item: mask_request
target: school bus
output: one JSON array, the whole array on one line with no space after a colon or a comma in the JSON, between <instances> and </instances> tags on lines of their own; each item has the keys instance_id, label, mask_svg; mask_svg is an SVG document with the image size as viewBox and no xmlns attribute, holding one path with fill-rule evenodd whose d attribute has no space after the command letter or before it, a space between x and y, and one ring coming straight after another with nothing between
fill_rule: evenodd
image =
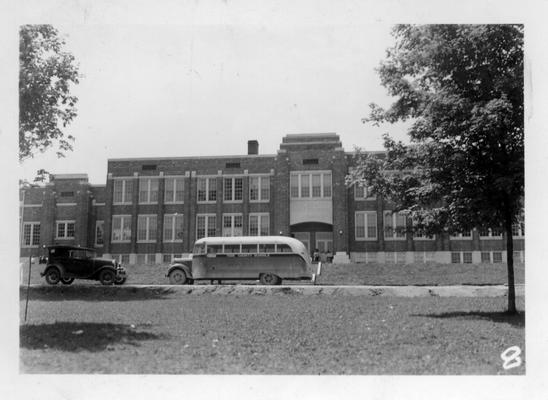
<instances>
[{"instance_id":1,"label":"school bus","mask_svg":"<svg viewBox=\"0 0 548 400\"><path fill-rule=\"evenodd\" d=\"M262 285L279 285L284 280L306 280L315 283L317 275L321 272L321 263L314 266L306 248L303 243L296 239L283 236L249 236L245 237L209 237L200 239L195 242L192 255L187 258L175 259L168 271L167 276L171 284L191 284L196 280L259 280Z\"/></svg>"}]
</instances>

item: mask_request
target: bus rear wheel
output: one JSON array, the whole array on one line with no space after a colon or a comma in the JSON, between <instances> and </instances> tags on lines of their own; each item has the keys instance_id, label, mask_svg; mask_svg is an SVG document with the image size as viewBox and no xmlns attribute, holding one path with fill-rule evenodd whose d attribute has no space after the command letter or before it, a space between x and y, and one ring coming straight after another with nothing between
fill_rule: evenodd
<instances>
[{"instance_id":1,"label":"bus rear wheel","mask_svg":"<svg viewBox=\"0 0 548 400\"><path fill-rule=\"evenodd\" d=\"M281 284L281 278L273 274L267 273L263 274L262 273L259 277L260 283L264 285L277 285Z\"/></svg>"}]
</instances>

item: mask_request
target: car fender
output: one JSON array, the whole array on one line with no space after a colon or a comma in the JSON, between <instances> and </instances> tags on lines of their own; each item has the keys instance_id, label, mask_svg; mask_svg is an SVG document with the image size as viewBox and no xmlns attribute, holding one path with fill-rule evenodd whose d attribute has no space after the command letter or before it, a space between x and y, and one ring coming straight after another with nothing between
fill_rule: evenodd
<instances>
[{"instance_id":1,"label":"car fender","mask_svg":"<svg viewBox=\"0 0 548 400\"><path fill-rule=\"evenodd\" d=\"M107 269L112 271L115 275L115 276L117 275L116 270L112 265L104 265L100 267L94 272L93 276L98 279L98 278L102 271L107 270Z\"/></svg>"},{"instance_id":2,"label":"car fender","mask_svg":"<svg viewBox=\"0 0 548 400\"><path fill-rule=\"evenodd\" d=\"M178 269L180 269L184 271L188 279L193 279L190 267L185 264L179 263L178 263L176 264L171 265L166 275L167 277L173 270Z\"/></svg>"}]
</instances>

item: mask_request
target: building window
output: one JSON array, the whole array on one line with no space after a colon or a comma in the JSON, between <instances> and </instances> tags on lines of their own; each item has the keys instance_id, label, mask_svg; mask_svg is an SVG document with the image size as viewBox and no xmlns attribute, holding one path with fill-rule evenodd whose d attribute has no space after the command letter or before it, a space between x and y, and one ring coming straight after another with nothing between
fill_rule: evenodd
<instances>
[{"instance_id":1,"label":"building window","mask_svg":"<svg viewBox=\"0 0 548 400\"><path fill-rule=\"evenodd\" d=\"M114 179L114 185L113 204L131 204L132 202L133 183L133 179Z\"/></svg>"},{"instance_id":2,"label":"building window","mask_svg":"<svg viewBox=\"0 0 548 400\"><path fill-rule=\"evenodd\" d=\"M254 201L258 202L262 201L265 202L269 201L270 193L270 176L253 176L249 178L249 196L250 201L254 202Z\"/></svg>"},{"instance_id":3,"label":"building window","mask_svg":"<svg viewBox=\"0 0 548 400\"><path fill-rule=\"evenodd\" d=\"M377 240L377 213L374 211L361 211L355 213L355 236L356 240Z\"/></svg>"},{"instance_id":4,"label":"building window","mask_svg":"<svg viewBox=\"0 0 548 400\"><path fill-rule=\"evenodd\" d=\"M163 242L183 242L183 214L164 214L164 233Z\"/></svg>"},{"instance_id":5,"label":"building window","mask_svg":"<svg viewBox=\"0 0 548 400\"><path fill-rule=\"evenodd\" d=\"M330 198L332 195L332 177L331 172L315 172L313 173L292 173L290 176L290 192L291 198Z\"/></svg>"},{"instance_id":6,"label":"building window","mask_svg":"<svg viewBox=\"0 0 548 400\"><path fill-rule=\"evenodd\" d=\"M384 211L384 238L388 240L397 239L405 239L406 235L406 216L399 212L394 213L391 211Z\"/></svg>"},{"instance_id":7,"label":"building window","mask_svg":"<svg viewBox=\"0 0 548 400\"><path fill-rule=\"evenodd\" d=\"M211 237L216 236L216 214L199 214L195 217L197 218L196 223L196 240L204 237Z\"/></svg>"},{"instance_id":8,"label":"building window","mask_svg":"<svg viewBox=\"0 0 548 400\"><path fill-rule=\"evenodd\" d=\"M157 235L157 215L138 215L137 238L137 242L155 242Z\"/></svg>"},{"instance_id":9,"label":"building window","mask_svg":"<svg viewBox=\"0 0 548 400\"><path fill-rule=\"evenodd\" d=\"M142 264L140 265L147 264L155 264L156 258L155 254L137 254L137 264Z\"/></svg>"},{"instance_id":10,"label":"building window","mask_svg":"<svg viewBox=\"0 0 548 400\"><path fill-rule=\"evenodd\" d=\"M243 218L242 214L223 214L223 223L222 236L243 236Z\"/></svg>"},{"instance_id":11,"label":"building window","mask_svg":"<svg viewBox=\"0 0 548 400\"><path fill-rule=\"evenodd\" d=\"M74 239L75 227L75 221L57 221L56 226L56 239Z\"/></svg>"},{"instance_id":12,"label":"building window","mask_svg":"<svg viewBox=\"0 0 548 400\"><path fill-rule=\"evenodd\" d=\"M355 184L354 187L354 199L358 201L368 199L375 199L375 196L371 195L368 190L367 187L358 185L359 184Z\"/></svg>"},{"instance_id":13,"label":"building window","mask_svg":"<svg viewBox=\"0 0 548 400\"><path fill-rule=\"evenodd\" d=\"M268 236L270 231L269 218L269 213L253 213L249 215L249 236Z\"/></svg>"},{"instance_id":14,"label":"building window","mask_svg":"<svg viewBox=\"0 0 548 400\"><path fill-rule=\"evenodd\" d=\"M420 230L414 230L413 233L413 239L416 240L433 240L435 239L435 235L430 234L426 234L424 231Z\"/></svg>"},{"instance_id":15,"label":"building window","mask_svg":"<svg viewBox=\"0 0 548 400\"><path fill-rule=\"evenodd\" d=\"M111 242L129 242L131 239L131 215L113 215L112 220L112 237Z\"/></svg>"},{"instance_id":16,"label":"building window","mask_svg":"<svg viewBox=\"0 0 548 400\"><path fill-rule=\"evenodd\" d=\"M460 264L461 262L461 253L459 252L452 252L451 255L451 263L456 263Z\"/></svg>"},{"instance_id":17,"label":"building window","mask_svg":"<svg viewBox=\"0 0 548 400\"><path fill-rule=\"evenodd\" d=\"M480 239L487 238L501 238L502 236L502 229L500 228L481 228L479 231Z\"/></svg>"},{"instance_id":18,"label":"building window","mask_svg":"<svg viewBox=\"0 0 548 400\"><path fill-rule=\"evenodd\" d=\"M96 221L95 238L95 246L99 247L103 246L104 242L104 221Z\"/></svg>"},{"instance_id":19,"label":"building window","mask_svg":"<svg viewBox=\"0 0 548 400\"><path fill-rule=\"evenodd\" d=\"M213 177L209 178L198 178L197 187L197 202L215 202L217 198L217 178Z\"/></svg>"},{"instance_id":20,"label":"building window","mask_svg":"<svg viewBox=\"0 0 548 400\"><path fill-rule=\"evenodd\" d=\"M490 252L481 252L481 262L484 263L491 263L491 259Z\"/></svg>"},{"instance_id":21,"label":"building window","mask_svg":"<svg viewBox=\"0 0 548 400\"><path fill-rule=\"evenodd\" d=\"M165 188L164 203L184 203L184 178L180 177L165 177Z\"/></svg>"},{"instance_id":22,"label":"building window","mask_svg":"<svg viewBox=\"0 0 548 400\"><path fill-rule=\"evenodd\" d=\"M515 237L524 237L525 235L525 228L524 221L520 221L519 223L516 223L512 225L512 236Z\"/></svg>"},{"instance_id":23,"label":"building window","mask_svg":"<svg viewBox=\"0 0 548 400\"><path fill-rule=\"evenodd\" d=\"M24 223L23 228L23 244L22 242L23 247L32 247L40 245L40 222L27 222L29 223Z\"/></svg>"},{"instance_id":24,"label":"building window","mask_svg":"<svg viewBox=\"0 0 548 400\"><path fill-rule=\"evenodd\" d=\"M158 202L158 194L159 182L158 178L139 178L139 203L149 204L153 204Z\"/></svg>"},{"instance_id":25,"label":"building window","mask_svg":"<svg viewBox=\"0 0 548 400\"><path fill-rule=\"evenodd\" d=\"M463 252L463 263L467 264L471 264L472 262L472 253L470 252Z\"/></svg>"},{"instance_id":26,"label":"building window","mask_svg":"<svg viewBox=\"0 0 548 400\"><path fill-rule=\"evenodd\" d=\"M224 178L224 187L223 191L224 197L224 201L243 201L243 178L239 178L233 177L235 178Z\"/></svg>"},{"instance_id":27,"label":"building window","mask_svg":"<svg viewBox=\"0 0 548 400\"><path fill-rule=\"evenodd\" d=\"M493 252L493 263L502 263L502 252Z\"/></svg>"},{"instance_id":28,"label":"building window","mask_svg":"<svg viewBox=\"0 0 548 400\"><path fill-rule=\"evenodd\" d=\"M450 235L450 240L467 239L472 239L472 231L470 230L471 231L466 231L462 233L454 233Z\"/></svg>"}]
</instances>

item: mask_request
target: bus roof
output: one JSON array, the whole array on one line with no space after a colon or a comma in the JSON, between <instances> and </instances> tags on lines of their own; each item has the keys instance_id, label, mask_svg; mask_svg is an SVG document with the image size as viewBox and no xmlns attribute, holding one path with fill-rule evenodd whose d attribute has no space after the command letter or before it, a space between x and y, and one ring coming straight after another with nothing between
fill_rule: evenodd
<instances>
[{"instance_id":1,"label":"bus roof","mask_svg":"<svg viewBox=\"0 0 548 400\"><path fill-rule=\"evenodd\" d=\"M194 244L286 244L293 248L299 248L302 246L304 246L302 242L294 238L285 236L236 236L232 237L208 237L197 240Z\"/></svg>"}]
</instances>

